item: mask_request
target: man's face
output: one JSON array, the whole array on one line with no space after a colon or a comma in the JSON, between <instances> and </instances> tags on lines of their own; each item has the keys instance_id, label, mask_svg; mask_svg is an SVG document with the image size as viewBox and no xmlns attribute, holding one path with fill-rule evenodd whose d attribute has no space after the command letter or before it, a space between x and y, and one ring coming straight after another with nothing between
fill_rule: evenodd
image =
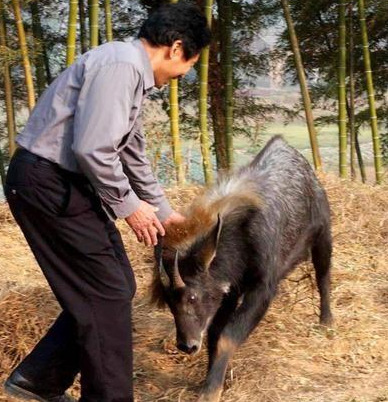
<instances>
[{"instance_id":1,"label":"man's face","mask_svg":"<svg viewBox=\"0 0 388 402\"><path fill-rule=\"evenodd\" d=\"M171 47L166 49L165 56L157 71L154 72L155 83L156 87L160 88L168 83L170 79L178 78L182 78L194 65L199 59L199 55L196 55L191 58L187 60L184 56L183 50L180 41L176 41Z\"/></svg>"}]
</instances>

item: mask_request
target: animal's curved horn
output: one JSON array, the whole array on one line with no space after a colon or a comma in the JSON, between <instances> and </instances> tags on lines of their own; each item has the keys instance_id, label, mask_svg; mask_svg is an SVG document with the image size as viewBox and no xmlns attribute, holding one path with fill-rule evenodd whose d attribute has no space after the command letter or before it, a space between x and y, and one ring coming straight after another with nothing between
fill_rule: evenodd
<instances>
[{"instance_id":1,"label":"animal's curved horn","mask_svg":"<svg viewBox=\"0 0 388 402\"><path fill-rule=\"evenodd\" d=\"M178 263L179 255L178 250L175 255L174 263L174 267L172 275L172 284L174 289L185 287L185 284L182 279L179 272L179 268Z\"/></svg>"},{"instance_id":2,"label":"animal's curved horn","mask_svg":"<svg viewBox=\"0 0 388 402\"><path fill-rule=\"evenodd\" d=\"M163 248L161 238L154 250L155 252L155 257L157 264L159 275L160 280L164 287L169 287L170 283L170 281L166 271L163 263L162 252Z\"/></svg>"}]
</instances>

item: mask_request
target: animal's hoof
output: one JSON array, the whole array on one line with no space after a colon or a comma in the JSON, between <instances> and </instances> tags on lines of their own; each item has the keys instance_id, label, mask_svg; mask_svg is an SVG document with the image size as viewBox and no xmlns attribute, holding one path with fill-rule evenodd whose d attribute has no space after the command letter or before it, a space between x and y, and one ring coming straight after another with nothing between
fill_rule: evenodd
<instances>
[{"instance_id":1,"label":"animal's hoof","mask_svg":"<svg viewBox=\"0 0 388 402\"><path fill-rule=\"evenodd\" d=\"M326 315L324 315L320 317L320 325L324 327L331 328L333 326L334 320L332 315L330 314Z\"/></svg>"},{"instance_id":2,"label":"animal's hoof","mask_svg":"<svg viewBox=\"0 0 388 402\"><path fill-rule=\"evenodd\" d=\"M217 390L210 393L204 393L200 395L197 401L198 402L218 402L221 400L221 396L222 390L220 389L221 390Z\"/></svg>"}]
</instances>

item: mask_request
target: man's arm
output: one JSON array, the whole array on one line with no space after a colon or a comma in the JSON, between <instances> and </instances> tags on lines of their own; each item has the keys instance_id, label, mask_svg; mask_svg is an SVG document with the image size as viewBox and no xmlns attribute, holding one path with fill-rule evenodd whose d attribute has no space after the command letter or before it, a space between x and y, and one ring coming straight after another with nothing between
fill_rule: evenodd
<instances>
[{"instance_id":1,"label":"man's arm","mask_svg":"<svg viewBox=\"0 0 388 402\"><path fill-rule=\"evenodd\" d=\"M146 144L144 135L142 131L141 120L138 118L132 131L130 140L128 144L121 153L120 156L124 167L124 171L127 176L132 187L141 199L146 201L158 209L156 214L160 221L164 222L173 212L166 198L162 188L153 174L150 162L146 155Z\"/></svg>"},{"instance_id":2,"label":"man's arm","mask_svg":"<svg viewBox=\"0 0 388 402\"><path fill-rule=\"evenodd\" d=\"M136 89L140 82L139 74L132 66L122 63L118 63L102 67L96 71L89 72L85 77L80 93L74 119L74 133L73 150L80 168L89 179L102 201L113 213L118 218L124 218L129 216L139 208L140 200L130 185L129 181L124 172L118 153L119 144L127 133Z\"/></svg>"}]
</instances>

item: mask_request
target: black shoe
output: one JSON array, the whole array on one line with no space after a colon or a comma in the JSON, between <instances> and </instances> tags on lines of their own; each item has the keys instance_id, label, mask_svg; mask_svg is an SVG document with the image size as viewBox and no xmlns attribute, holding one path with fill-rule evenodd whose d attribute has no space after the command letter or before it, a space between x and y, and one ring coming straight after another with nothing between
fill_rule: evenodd
<instances>
[{"instance_id":1,"label":"black shoe","mask_svg":"<svg viewBox=\"0 0 388 402\"><path fill-rule=\"evenodd\" d=\"M9 395L19 399L42 402L76 402L76 399L67 394L64 394L56 396L42 396L42 392L40 390L36 390L33 383L21 375L18 371L14 371L6 381L4 385L4 389Z\"/></svg>"}]
</instances>

